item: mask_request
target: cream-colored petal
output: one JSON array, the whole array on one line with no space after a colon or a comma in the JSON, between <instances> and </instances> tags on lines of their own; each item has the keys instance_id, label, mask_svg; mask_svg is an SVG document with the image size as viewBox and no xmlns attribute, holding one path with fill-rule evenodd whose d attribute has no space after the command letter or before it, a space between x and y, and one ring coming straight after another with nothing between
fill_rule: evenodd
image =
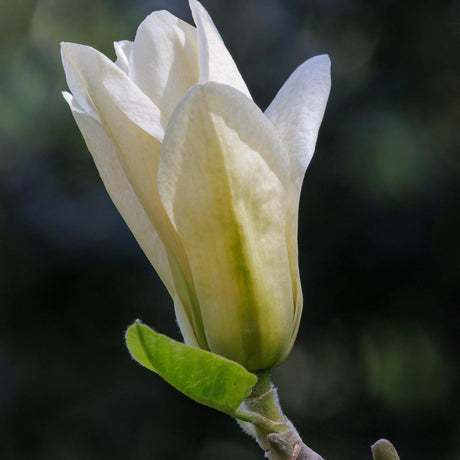
<instances>
[{"instance_id":1,"label":"cream-colored petal","mask_svg":"<svg viewBox=\"0 0 460 460\"><path fill-rule=\"evenodd\" d=\"M306 169L313 155L319 129L324 113L330 90L330 61L328 55L321 55L309 59L296 69L282 87L270 105L265 112L266 116L275 126L286 145L291 158L291 182L296 186L299 194Z\"/></svg>"},{"instance_id":2,"label":"cream-colored petal","mask_svg":"<svg viewBox=\"0 0 460 460\"><path fill-rule=\"evenodd\" d=\"M109 195L141 247L168 290L171 296L176 295L172 276L165 247L160 239L152 222L127 176L123 165L120 159L120 153L104 127L92 117L85 113L70 93L64 92L63 95L70 107L73 115L89 149Z\"/></svg>"},{"instance_id":3,"label":"cream-colored petal","mask_svg":"<svg viewBox=\"0 0 460 460\"><path fill-rule=\"evenodd\" d=\"M158 108L117 65L92 47L71 43L61 43L61 55L68 85L71 92L84 111L99 121L106 117L112 106L116 106L130 120L161 142L164 134L164 130L161 125L161 115Z\"/></svg>"},{"instance_id":4,"label":"cream-colored petal","mask_svg":"<svg viewBox=\"0 0 460 460\"><path fill-rule=\"evenodd\" d=\"M98 111L108 135L117 147L119 158L128 179L163 243L167 252L176 292L180 294L184 306L189 312L193 309L196 313L193 319L193 326L200 330L203 329L200 322L201 318L199 313L190 269L187 257L180 240L165 211L158 194L157 183L157 174L160 146L159 140L128 118L127 113L114 101L113 94L116 89L112 87L107 88L104 84L98 84L97 75L87 75L82 73L87 89ZM205 338L202 333L203 340L199 343L205 348L206 344ZM147 118L149 113L144 113ZM154 104L147 98L150 104Z\"/></svg>"},{"instance_id":5,"label":"cream-colored petal","mask_svg":"<svg viewBox=\"0 0 460 460\"><path fill-rule=\"evenodd\" d=\"M181 98L192 85L199 81L197 38L196 28L179 19L166 11L157 11L148 16L138 28L129 62L129 75L149 98L159 107L162 113L162 124L165 126L175 107Z\"/></svg>"},{"instance_id":6,"label":"cream-colored petal","mask_svg":"<svg viewBox=\"0 0 460 460\"><path fill-rule=\"evenodd\" d=\"M209 346L212 351L242 363L250 369L261 369L277 363L289 342L294 311L288 255L286 245L286 219L289 182L289 160L282 144L271 124L253 102L234 88L213 82L194 86L179 104L170 120L161 149L158 176L159 191L166 210L180 237L189 259Z\"/></svg>"},{"instance_id":7,"label":"cream-colored petal","mask_svg":"<svg viewBox=\"0 0 460 460\"><path fill-rule=\"evenodd\" d=\"M303 298L298 263L298 246L297 242L298 224L298 211L301 188L306 169L313 155L319 129L324 113L330 90L330 61L328 56L322 55L310 59L297 68L282 87L273 101L267 109L265 113L267 117L275 126L283 140L289 152L291 163L291 184L289 200L287 227L287 242L289 255L291 275L293 282L293 292L296 305L292 331L291 342L288 353L292 347L298 330L303 304Z\"/></svg>"},{"instance_id":8,"label":"cream-colored petal","mask_svg":"<svg viewBox=\"0 0 460 460\"><path fill-rule=\"evenodd\" d=\"M290 332L291 336L290 343L286 350L285 354L280 361L281 364L288 356L293 346L298 332L303 306L303 295L298 260L298 241L297 237L298 231L298 210L299 204L298 195L294 195L290 193L287 217L286 236L286 240L289 258L289 262L292 284L292 288L294 307L293 319ZM297 201L293 204L293 199Z\"/></svg>"},{"instance_id":9,"label":"cream-colored petal","mask_svg":"<svg viewBox=\"0 0 460 460\"><path fill-rule=\"evenodd\" d=\"M129 57L131 53L133 45L133 41L123 40L122 41L114 42L114 47L117 58L115 62L116 65L128 75L128 69Z\"/></svg>"},{"instance_id":10,"label":"cream-colored petal","mask_svg":"<svg viewBox=\"0 0 460 460\"><path fill-rule=\"evenodd\" d=\"M126 75L112 63L108 64L101 54L93 49L76 45L65 50L66 60L76 71L94 105L98 112L101 122L114 143L118 148L119 158L128 178L145 209L156 226L167 225L170 220L165 216L160 215L162 207L157 194L156 179L160 146L159 140L140 127L129 118L127 113L114 101L113 92L118 90L113 89L118 80L113 81L108 89L105 84L105 73L114 73L121 80L120 75L127 79ZM142 109L146 111L143 117L148 118L147 106ZM108 72L100 71L104 66L109 67ZM147 98L149 104L154 105ZM75 100L79 100L74 94ZM103 64L99 65L100 60ZM165 225L163 221L167 221Z\"/></svg>"},{"instance_id":11,"label":"cream-colored petal","mask_svg":"<svg viewBox=\"0 0 460 460\"><path fill-rule=\"evenodd\" d=\"M196 0L189 0L191 11L197 28L198 34L199 66L200 71L199 82L215 81L231 86L245 94L247 97L251 98L250 93L231 55L228 51L224 43L211 18L203 6Z\"/></svg>"},{"instance_id":12,"label":"cream-colored petal","mask_svg":"<svg viewBox=\"0 0 460 460\"><path fill-rule=\"evenodd\" d=\"M131 82L142 97L135 93L131 99L121 93L127 76L116 66L95 50L77 45L67 45L64 54L68 66L75 68L80 81L93 102L96 108L108 135L117 147L119 158L128 179L166 249L174 282L175 290L180 296L184 307L189 312L193 311L193 327L199 331L203 330L189 263L181 242L159 198L157 186L157 175L160 146L160 141L145 128L151 115L155 119L156 111L149 112L150 107L157 110L155 105ZM205 335L201 333L200 347L207 348ZM132 119L139 114L140 121L145 118L145 123L137 123ZM113 74L118 78L105 78L106 73ZM136 96L140 106L134 107Z\"/></svg>"},{"instance_id":13,"label":"cream-colored petal","mask_svg":"<svg viewBox=\"0 0 460 460\"><path fill-rule=\"evenodd\" d=\"M180 297L176 294L174 297L174 303L175 315L185 343L190 346L200 348L194 331L192 325L192 323L189 317L189 314L182 304Z\"/></svg>"}]
</instances>

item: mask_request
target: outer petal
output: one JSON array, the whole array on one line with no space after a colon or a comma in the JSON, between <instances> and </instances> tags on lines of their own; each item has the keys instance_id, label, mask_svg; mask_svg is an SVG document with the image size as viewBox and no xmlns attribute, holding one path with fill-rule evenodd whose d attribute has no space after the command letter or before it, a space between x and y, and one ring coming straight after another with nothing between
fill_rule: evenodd
<instances>
[{"instance_id":1,"label":"outer petal","mask_svg":"<svg viewBox=\"0 0 460 460\"><path fill-rule=\"evenodd\" d=\"M196 337L189 314L183 305L178 294L174 295L174 305L175 315L185 343L190 346L200 348L199 344Z\"/></svg>"},{"instance_id":2,"label":"outer petal","mask_svg":"<svg viewBox=\"0 0 460 460\"><path fill-rule=\"evenodd\" d=\"M170 120L161 150L158 174L158 185L161 199L180 237L189 258L209 346L212 351L242 363L249 369L262 369L278 363L290 341L294 311L285 232L289 179L288 157L272 126L252 101L238 91L226 85L211 82L194 86L181 102Z\"/></svg>"},{"instance_id":3,"label":"outer petal","mask_svg":"<svg viewBox=\"0 0 460 460\"><path fill-rule=\"evenodd\" d=\"M211 18L203 6L196 0L189 0L190 6L198 32L199 65L200 71L199 82L215 81L226 84L235 88L242 92L251 99L249 91L232 57L226 47Z\"/></svg>"},{"instance_id":4,"label":"outer petal","mask_svg":"<svg viewBox=\"0 0 460 460\"><path fill-rule=\"evenodd\" d=\"M199 77L197 39L196 29L192 26L179 19L166 11L159 11L151 14L142 22L137 31L129 63L129 75L149 98L159 107L162 113L162 125L165 126L175 107L181 98L192 85L198 82Z\"/></svg>"},{"instance_id":5,"label":"outer petal","mask_svg":"<svg viewBox=\"0 0 460 460\"><path fill-rule=\"evenodd\" d=\"M129 57L131 53L133 45L133 42L126 40L121 40L123 41L114 42L114 47L117 58L115 62L116 65L127 74L128 73L128 69Z\"/></svg>"},{"instance_id":6,"label":"outer petal","mask_svg":"<svg viewBox=\"0 0 460 460\"><path fill-rule=\"evenodd\" d=\"M111 113L113 107L124 113L127 118L161 142L164 132L160 122L160 112L158 108L128 77L122 70L105 56L92 47L70 43L61 43L61 55L68 85L73 95L84 111L99 121L110 118L114 122L116 121Z\"/></svg>"},{"instance_id":7,"label":"outer petal","mask_svg":"<svg viewBox=\"0 0 460 460\"><path fill-rule=\"evenodd\" d=\"M298 217L299 195L291 193L289 199L286 230L286 241L289 258L290 271L292 283L292 292L294 304L294 317L290 333L291 337L290 343L288 347L286 347L286 353L279 362L283 362L288 356L294 344L298 332L303 306L303 295L298 260L298 243L297 239L298 229Z\"/></svg>"},{"instance_id":8,"label":"outer petal","mask_svg":"<svg viewBox=\"0 0 460 460\"><path fill-rule=\"evenodd\" d=\"M76 88L80 95L85 90L86 97L92 102L109 137L116 146L119 160L134 191L162 241L166 249L176 292L180 295L183 304L189 314L193 311L197 312L193 318L193 327L200 331L203 330L188 260L178 236L159 198L157 186L157 174L160 146L159 140L147 131L156 115L156 106L139 89L134 83L130 82L131 89L127 83L128 77L114 64L94 49L79 45L66 44L63 48L63 59L69 86ZM131 90L138 92L131 95L124 95L123 90ZM199 343L202 348L208 348L205 339ZM134 117L140 124L133 122ZM139 106L133 106L138 101Z\"/></svg>"},{"instance_id":9,"label":"outer petal","mask_svg":"<svg viewBox=\"0 0 460 460\"><path fill-rule=\"evenodd\" d=\"M301 316L303 300L298 263L298 247L297 243L298 221L298 208L303 177L314 152L318 132L324 113L330 90L330 61L328 55L321 55L310 59L297 68L283 86L265 113L267 117L277 128L289 152L291 163L291 184L287 225L287 242L289 253L290 265L295 303L295 319L292 331L291 348L296 336Z\"/></svg>"},{"instance_id":10,"label":"outer petal","mask_svg":"<svg viewBox=\"0 0 460 460\"><path fill-rule=\"evenodd\" d=\"M70 88L75 89L74 74L79 78L78 82L86 91L87 97L92 101L100 119L108 134L118 149L119 159L131 184L143 206L158 229L169 224L169 219L161 214L161 203L157 195L156 180L160 142L131 120L128 115L114 100L113 93L119 94L123 88L123 82L129 79L118 67L94 49L78 45L68 45L63 48L63 59ZM143 118L148 119L148 105L139 109L145 111ZM110 74L115 74L115 78L111 79ZM153 105L145 96L148 104ZM78 97L75 93L74 98L78 101ZM105 84L108 79L109 87ZM127 105L124 100L122 106ZM122 88L117 88L118 83Z\"/></svg>"},{"instance_id":11,"label":"outer petal","mask_svg":"<svg viewBox=\"0 0 460 460\"><path fill-rule=\"evenodd\" d=\"M63 95L70 107L73 115L97 166L99 173L112 200L151 263L164 283L170 294L174 297L175 290L166 250L126 174L120 158L120 153L105 129L99 122L84 112L70 93L64 92Z\"/></svg>"},{"instance_id":12,"label":"outer petal","mask_svg":"<svg viewBox=\"0 0 460 460\"><path fill-rule=\"evenodd\" d=\"M291 179L300 194L300 189L306 169L313 155L319 129L324 113L330 90L330 61L328 55L321 55L309 59L296 69L285 83L265 112L266 116L276 127L285 143L291 158Z\"/></svg>"}]
</instances>

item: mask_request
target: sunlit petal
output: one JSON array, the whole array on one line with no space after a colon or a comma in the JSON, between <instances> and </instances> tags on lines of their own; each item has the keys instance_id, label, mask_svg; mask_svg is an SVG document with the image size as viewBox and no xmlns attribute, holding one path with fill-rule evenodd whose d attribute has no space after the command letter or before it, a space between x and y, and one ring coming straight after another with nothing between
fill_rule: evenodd
<instances>
[{"instance_id":1,"label":"sunlit petal","mask_svg":"<svg viewBox=\"0 0 460 460\"><path fill-rule=\"evenodd\" d=\"M125 102L119 105L118 92L114 99L113 94L117 91L116 84L118 80L110 80L111 85L106 85L102 73L102 84L96 75L86 75L92 65L97 65L97 60L102 59L104 65L108 65L104 56L92 49L80 49L80 45L70 45L70 51L66 49L66 56L70 55L78 58L71 61L79 71L84 87L94 103L102 120L103 125L116 147L120 162L133 189L167 250L170 267L174 281L175 291L179 293L184 306L190 314L194 310L193 325L198 331L203 329L191 273L187 257L180 240L159 198L157 184L157 174L160 146L159 140L143 129L141 125L134 122L128 115L134 115ZM145 109L155 105L133 84L137 91L141 93L143 102L147 100ZM113 71L118 77L125 74L109 61ZM206 339L202 333L200 343L201 347L206 347ZM82 69L85 64L89 65ZM144 116L148 117L147 111Z\"/></svg>"},{"instance_id":2,"label":"sunlit petal","mask_svg":"<svg viewBox=\"0 0 460 460\"><path fill-rule=\"evenodd\" d=\"M115 124L112 128L117 129L117 122L111 113L114 106L124 113L127 118L161 142L164 132L160 122L160 112L158 108L118 66L101 53L89 46L70 43L61 43L61 55L69 88L77 101L84 111L99 121L103 119L111 119Z\"/></svg>"},{"instance_id":3,"label":"sunlit petal","mask_svg":"<svg viewBox=\"0 0 460 460\"><path fill-rule=\"evenodd\" d=\"M114 47L117 58L115 62L116 65L127 74L128 73L128 69L129 57L131 53L133 45L133 42L126 40L121 40L123 41L114 42Z\"/></svg>"},{"instance_id":4,"label":"sunlit petal","mask_svg":"<svg viewBox=\"0 0 460 460\"><path fill-rule=\"evenodd\" d=\"M267 117L275 126L283 140L288 150L291 162L291 184L288 209L287 230L287 245L289 253L291 276L293 283L293 292L295 304L295 315L293 323L291 343L288 353L295 339L299 324L302 310L303 300L298 263L298 246L297 242L298 224L298 211L301 188L306 169L313 155L318 133L325 109L330 90L330 61L328 55L321 55L310 59L297 68L285 83L265 113Z\"/></svg>"},{"instance_id":5,"label":"sunlit petal","mask_svg":"<svg viewBox=\"0 0 460 460\"><path fill-rule=\"evenodd\" d=\"M109 195L138 242L165 285L171 295L174 296L175 292L174 285L166 251L150 218L140 200L126 173L120 158L120 152L105 128L96 120L84 112L82 108L71 94L64 92L63 94L71 109L74 117L89 149Z\"/></svg>"},{"instance_id":6,"label":"sunlit petal","mask_svg":"<svg viewBox=\"0 0 460 460\"><path fill-rule=\"evenodd\" d=\"M192 85L198 82L199 77L197 35L195 28L174 16L166 11L159 11L151 14L142 22L137 31L129 63L129 75L162 112L162 126L165 126L175 107L181 98Z\"/></svg>"},{"instance_id":7,"label":"sunlit petal","mask_svg":"<svg viewBox=\"0 0 460 460\"><path fill-rule=\"evenodd\" d=\"M313 155L320 125L322 120L329 95L331 82L330 77L330 60L326 54L309 59L296 69L282 87L268 108L265 113L268 119L274 124L285 143L291 158L291 181L297 188L299 193L306 169Z\"/></svg>"},{"instance_id":8,"label":"sunlit petal","mask_svg":"<svg viewBox=\"0 0 460 460\"><path fill-rule=\"evenodd\" d=\"M158 185L161 198L188 255L210 348L215 352L244 363L248 368L260 369L278 362L290 337L294 311L285 231L289 181L289 158L272 126L258 108L242 93L226 85L210 82L203 85L196 85L181 102L171 118L161 150L158 174Z\"/></svg>"}]
</instances>

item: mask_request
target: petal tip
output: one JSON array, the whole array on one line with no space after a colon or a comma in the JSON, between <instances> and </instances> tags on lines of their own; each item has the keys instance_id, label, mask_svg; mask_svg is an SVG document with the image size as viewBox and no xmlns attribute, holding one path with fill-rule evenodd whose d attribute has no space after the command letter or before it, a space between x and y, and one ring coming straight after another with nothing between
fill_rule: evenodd
<instances>
[{"instance_id":1,"label":"petal tip","mask_svg":"<svg viewBox=\"0 0 460 460\"><path fill-rule=\"evenodd\" d=\"M160 17L176 18L173 14L166 10L157 10L155 11L154 11L148 15L146 17L140 24L138 28L138 30L142 27L148 27L150 23L152 20L156 20L156 18Z\"/></svg>"},{"instance_id":2,"label":"petal tip","mask_svg":"<svg viewBox=\"0 0 460 460\"><path fill-rule=\"evenodd\" d=\"M60 46L61 50L61 55L64 57L69 57L72 55L76 55L77 52L92 48L89 46L75 43L71 42L61 42Z\"/></svg>"},{"instance_id":3,"label":"petal tip","mask_svg":"<svg viewBox=\"0 0 460 460\"><path fill-rule=\"evenodd\" d=\"M331 60L329 55L327 54L323 54L318 56L319 60L320 59L326 64L330 67L331 65Z\"/></svg>"},{"instance_id":4,"label":"petal tip","mask_svg":"<svg viewBox=\"0 0 460 460\"><path fill-rule=\"evenodd\" d=\"M61 50L69 50L79 45L75 43L62 41L60 44Z\"/></svg>"},{"instance_id":5,"label":"petal tip","mask_svg":"<svg viewBox=\"0 0 460 460\"><path fill-rule=\"evenodd\" d=\"M319 65L330 66L331 64L330 56L327 54L320 54L322 55L317 55L312 57L307 61L311 61L309 62L317 64Z\"/></svg>"},{"instance_id":6,"label":"petal tip","mask_svg":"<svg viewBox=\"0 0 460 460\"><path fill-rule=\"evenodd\" d=\"M198 25L197 22L197 18L195 18L195 14L209 16L209 14L204 6L197 0L189 0L189 6L196 25Z\"/></svg>"},{"instance_id":7,"label":"petal tip","mask_svg":"<svg viewBox=\"0 0 460 460\"><path fill-rule=\"evenodd\" d=\"M71 44L72 43L63 41L61 42L60 43L60 52L62 57L64 57L67 53L68 49L69 50Z\"/></svg>"}]
</instances>

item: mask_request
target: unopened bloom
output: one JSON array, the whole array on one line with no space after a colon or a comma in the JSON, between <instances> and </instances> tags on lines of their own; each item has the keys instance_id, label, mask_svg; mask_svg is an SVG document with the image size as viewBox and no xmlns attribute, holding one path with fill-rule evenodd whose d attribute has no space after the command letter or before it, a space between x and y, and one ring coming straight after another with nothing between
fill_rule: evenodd
<instances>
[{"instance_id":1,"label":"unopened bloom","mask_svg":"<svg viewBox=\"0 0 460 460\"><path fill-rule=\"evenodd\" d=\"M264 113L255 105L235 64L207 12L197 0L189 0L196 28L164 11L154 12L140 24L134 41L115 42L116 63L91 47L68 43L62 43L62 58L70 93L64 93L110 196L173 298L177 320L186 343L217 353L242 364L249 370L265 369L281 363L290 352L297 333L302 307L302 294L298 267L297 226L299 197L304 174L313 153L330 88L330 63L327 56L317 56L305 62L292 74Z\"/></svg>"}]
</instances>

